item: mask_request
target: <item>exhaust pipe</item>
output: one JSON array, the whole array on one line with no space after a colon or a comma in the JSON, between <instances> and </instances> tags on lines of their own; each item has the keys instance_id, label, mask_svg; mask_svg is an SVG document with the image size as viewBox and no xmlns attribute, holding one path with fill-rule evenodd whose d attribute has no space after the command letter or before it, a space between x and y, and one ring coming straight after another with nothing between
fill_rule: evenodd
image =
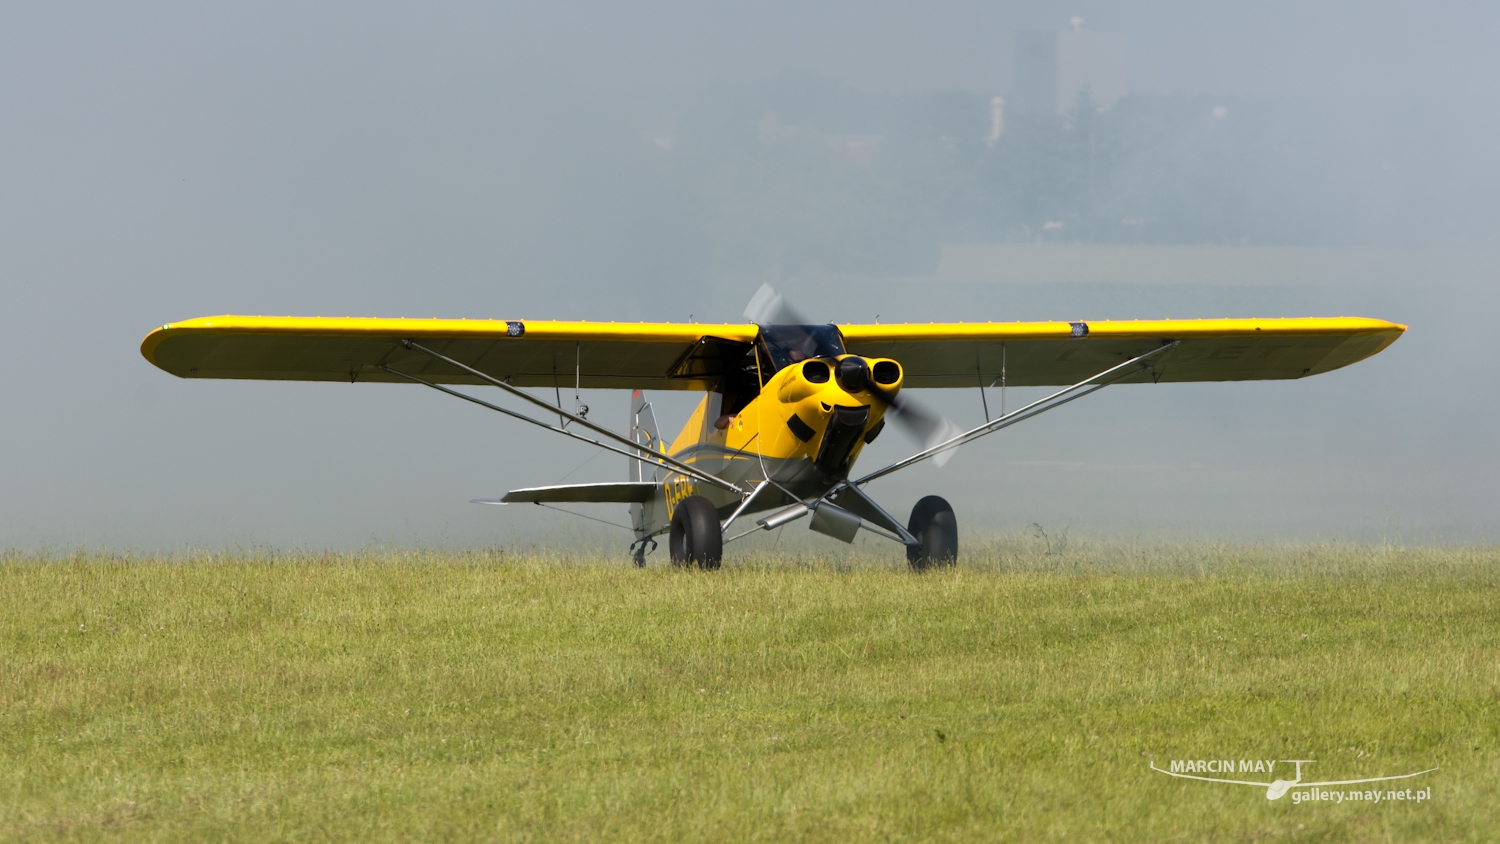
<instances>
[{"instance_id":1,"label":"exhaust pipe","mask_svg":"<svg viewBox=\"0 0 1500 844\"><path fill-rule=\"evenodd\" d=\"M805 504L799 503L759 520L756 523L766 530L772 530L803 517L810 513L810 508Z\"/></svg>"}]
</instances>

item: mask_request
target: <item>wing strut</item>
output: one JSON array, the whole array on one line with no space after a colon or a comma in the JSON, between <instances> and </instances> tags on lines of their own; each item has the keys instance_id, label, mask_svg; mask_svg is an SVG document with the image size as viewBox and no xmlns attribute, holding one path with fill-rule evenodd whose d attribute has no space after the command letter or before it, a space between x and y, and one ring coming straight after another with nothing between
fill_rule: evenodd
<instances>
[{"instance_id":1,"label":"wing strut","mask_svg":"<svg viewBox=\"0 0 1500 844\"><path fill-rule=\"evenodd\" d=\"M1091 377L1036 401L1008 414L1003 415L854 481L847 482L847 486L859 486L914 464L952 450L989 434L1087 395L1147 369L1147 360L1177 347L1180 341L1174 340L1103 371Z\"/></svg>"},{"instance_id":2,"label":"wing strut","mask_svg":"<svg viewBox=\"0 0 1500 844\"><path fill-rule=\"evenodd\" d=\"M631 446L628 450L541 421L410 374L380 364L378 369L496 411L508 416L625 456L633 460L647 459L684 474L743 496L745 492L731 483L664 454L643 451L638 443L552 405L487 374L407 340L402 342L404 346L456 367L492 385L566 418L570 421L610 439Z\"/></svg>"},{"instance_id":3,"label":"wing strut","mask_svg":"<svg viewBox=\"0 0 1500 844\"><path fill-rule=\"evenodd\" d=\"M535 405L558 413L567 420L634 449L639 449L639 443L626 436L621 435L589 421L581 415L573 414L551 406L543 400L474 368L422 346L411 340L403 340L402 345L407 349L417 351L448 364ZM653 452L652 458L683 473L741 495L746 493L731 483L666 455ZM561 430L543 423L538 423L552 430Z\"/></svg>"}]
</instances>

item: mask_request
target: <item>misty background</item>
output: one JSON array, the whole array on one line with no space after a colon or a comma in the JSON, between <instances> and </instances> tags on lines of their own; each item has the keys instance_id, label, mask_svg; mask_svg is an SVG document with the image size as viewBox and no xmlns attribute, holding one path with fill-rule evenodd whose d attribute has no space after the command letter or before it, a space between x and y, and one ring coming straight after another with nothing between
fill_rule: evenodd
<instances>
[{"instance_id":1,"label":"misty background","mask_svg":"<svg viewBox=\"0 0 1500 844\"><path fill-rule=\"evenodd\" d=\"M1497 365L1487 319L1499 306L1499 8L1485 3L1275 2L1255 4L1053 2L494 4L10 4L0 8L0 327L8 344L0 387L0 548L330 547L593 543L623 552L628 535L534 507L478 507L466 501L524 485L624 479L624 462L414 386L180 381L150 366L137 352L142 336L165 322L218 313L734 322L759 284L773 282L813 319L845 322L1360 315L1408 323L1409 334L1376 359L1298 382L1118 386L965 448L944 470L923 466L871 487L893 513L931 492L951 499L967 536L1043 527L1099 536L1484 542L1500 530ZM921 394L963 424L983 419L977 390ZM677 430L697 396L656 395L663 430ZM596 419L624 422L626 393L585 394ZM865 451L870 469L911 449L890 434ZM624 508L596 504L583 512L624 523ZM1011 408L1036 394L1010 390Z\"/></svg>"}]
</instances>

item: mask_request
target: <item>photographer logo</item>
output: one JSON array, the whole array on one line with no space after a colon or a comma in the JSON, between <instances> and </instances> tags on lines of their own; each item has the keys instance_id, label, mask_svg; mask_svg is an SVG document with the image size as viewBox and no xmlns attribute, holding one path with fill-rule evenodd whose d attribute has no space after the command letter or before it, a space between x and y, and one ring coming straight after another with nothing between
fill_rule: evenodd
<instances>
[{"instance_id":1,"label":"photographer logo","mask_svg":"<svg viewBox=\"0 0 1500 844\"><path fill-rule=\"evenodd\" d=\"M1431 799L1431 788L1398 790L1385 787L1331 790L1329 786L1349 786L1409 779L1438 771L1437 767L1411 773L1369 778L1305 782L1303 767L1317 761L1301 759L1276 760L1268 759L1198 759L1194 760L1171 760L1165 770L1149 762L1150 769L1169 776L1216 783L1251 786L1264 788L1267 800L1276 800L1291 792L1293 803L1314 802L1393 802L1404 801L1423 802ZM1262 774L1275 777L1277 765L1294 766L1293 779L1273 779L1269 782L1210 775L1249 774Z\"/></svg>"}]
</instances>

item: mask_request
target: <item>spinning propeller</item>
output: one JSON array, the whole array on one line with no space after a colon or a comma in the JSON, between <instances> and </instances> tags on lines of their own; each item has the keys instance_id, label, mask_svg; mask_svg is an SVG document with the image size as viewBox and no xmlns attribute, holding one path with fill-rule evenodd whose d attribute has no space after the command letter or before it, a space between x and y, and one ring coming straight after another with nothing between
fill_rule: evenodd
<instances>
[{"instance_id":1,"label":"spinning propeller","mask_svg":"<svg viewBox=\"0 0 1500 844\"><path fill-rule=\"evenodd\" d=\"M848 358L839 362L828 361L836 369L839 383L851 392L859 392L860 384L887 408L886 417L894 420L901 429L927 449L945 441L962 432L961 428L935 411L904 395L884 389L871 376L868 365L863 358ZM791 330L811 324L797 311L770 284L763 284L745 307L744 316L756 325L774 325ZM810 357L817 346L816 339L805 333L800 343ZM941 468L957 450L952 449L931 458Z\"/></svg>"}]
</instances>

